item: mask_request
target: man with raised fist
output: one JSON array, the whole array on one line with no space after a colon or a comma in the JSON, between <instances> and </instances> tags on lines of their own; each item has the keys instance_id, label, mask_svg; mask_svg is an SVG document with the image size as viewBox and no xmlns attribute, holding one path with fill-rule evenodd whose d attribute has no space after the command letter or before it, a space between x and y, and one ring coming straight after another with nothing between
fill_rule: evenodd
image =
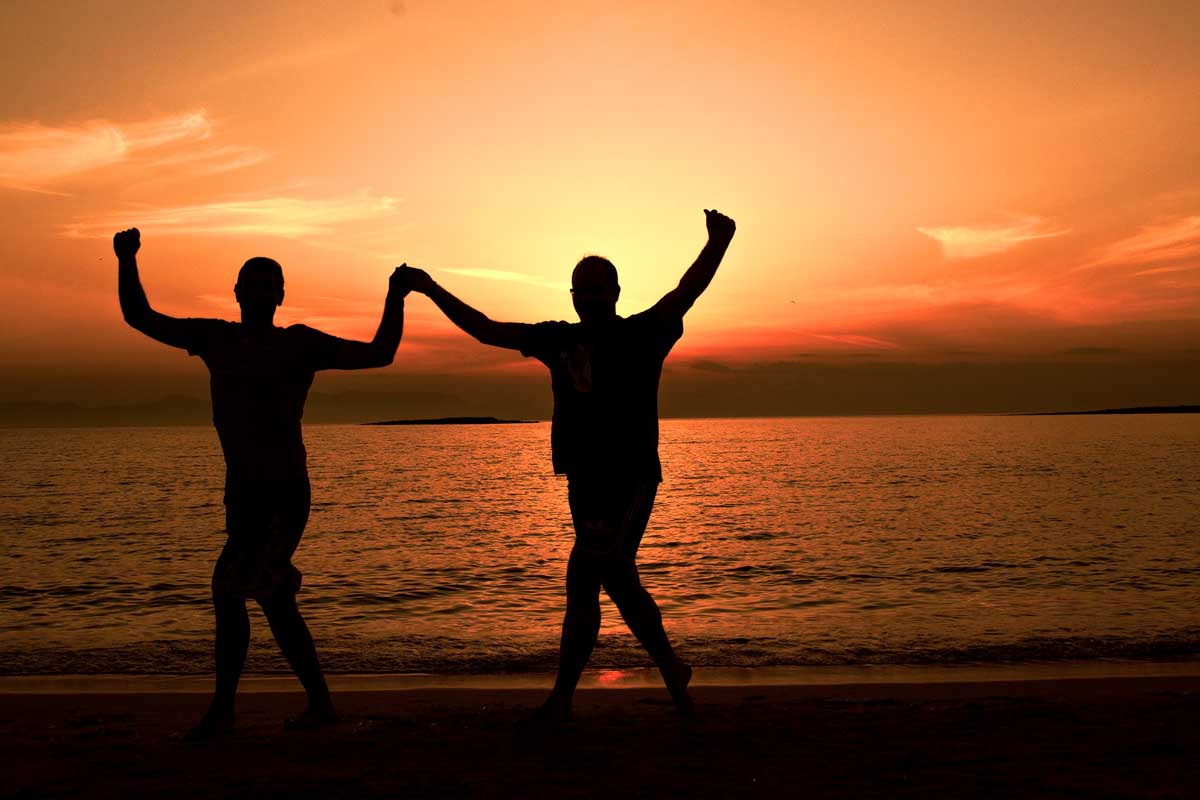
<instances>
[{"instance_id":1,"label":"man with raised fist","mask_svg":"<svg viewBox=\"0 0 1200 800\"><path fill-rule=\"evenodd\" d=\"M212 575L212 596L216 618L216 689L208 712L186 737L202 740L232 729L236 689L246 657L250 634L246 600L253 598L262 608L277 642L308 694L308 706L290 725L309 728L337 721L311 635L295 603L302 576L290 561L307 523L311 498L301 426L304 404L316 370L377 368L391 364L402 335L405 296L409 291L399 267L391 275L382 320L372 342L344 340L303 325L276 328L273 315L285 298L282 268L273 258L253 257L241 267L233 292L242 312L240 321L170 317L151 308L141 284L136 257L140 244L140 232L135 228L116 233L113 244L119 263L119 300L125 321L135 329L160 342L200 357L210 371L213 418L227 466L224 497L227 538Z\"/></svg>"},{"instance_id":2,"label":"man with raised fist","mask_svg":"<svg viewBox=\"0 0 1200 800\"><path fill-rule=\"evenodd\" d=\"M573 268L571 295L580 321L525 324L494 321L450 294L422 270L401 268L407 283L415 291L425 294L460 328L485 344L517 350L549 367L554 398L551 444L554 472L567 475L569 503L575 531L575 543L567 566L565 615L562 628L559 668L554 689L534 719L557 723L570 719L573 694L597 639L600 626L599 591L604 587L629 627L655 661L677 706L685 712L692 708L687 689L693 670L676 655L665 631L657 604L641 583L635 560L662 476L658 452L658 386L664 360L683 331L683 317L711 282L735 232L734 220L714 210L705 210L708 242L677 285L648 310L623 318L615 311L620 292L616 268L605 258L587 255Z\"/></svg>"}]
</instances>

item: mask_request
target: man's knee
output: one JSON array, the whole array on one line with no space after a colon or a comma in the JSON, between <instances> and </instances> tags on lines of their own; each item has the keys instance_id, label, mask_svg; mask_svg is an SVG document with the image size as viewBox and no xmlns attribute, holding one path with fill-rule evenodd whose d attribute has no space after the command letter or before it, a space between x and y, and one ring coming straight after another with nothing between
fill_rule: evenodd
<instances>
[{"instance_id":1,"label":"man's knee","mask_svg":"<svg viewBox=\"0 0 1200 800\"><path fill-rule=\"evenodd\" d=\"M601 619L601 609L599 599L599 588L588 594L579 594L568 596L564 621L564 625L574 628L599 628Z\"/></svg>"},{"instance_id":2,"label":"man's knee","mask_svg":"<svg viewBox=\"0 0 1200 800\"><path fill-rule=\"evenodd\" d=\"M610 596L619 595L626 595L641 592L643 589L635 562L629 558L619 557L611 560L604 571L603 586Z\"/></svg>"},{"instance_id":3,"label":"man's knee","mask_svg":"<svg viewBox=\"0 0 1200 800\"><path fill-rule=\"evenodd\" d=\"M235 616L244 616L246 612L246 604L245 599L237 595L213 591L212 600L215 613L218 619L225 618L231 618Z\"/></svg>"},{"instance_id":4,"label":"man's knee","mask_svg":"<svg viewBox=\"0 0 1200 800\"><path fill-rule=\"evenodd\" d=\"M214 569L210 585L211 595L214 607L219 614L224 610L234 610L245 607L245 598L237 592L229 578L227 568L223 561L219 559Z\"/></svg>"},{"instance_id":5,"label":"man's knee","mask_svg":"<svg viewBox=\"0 0 1200 800\"><path fill-rule=\"evenodd\" d=\"M254 598L269 620L273 617L277 618L298 613L295 594L287 589L282 589L267 595Z\"/></svg>"}]
</instances>

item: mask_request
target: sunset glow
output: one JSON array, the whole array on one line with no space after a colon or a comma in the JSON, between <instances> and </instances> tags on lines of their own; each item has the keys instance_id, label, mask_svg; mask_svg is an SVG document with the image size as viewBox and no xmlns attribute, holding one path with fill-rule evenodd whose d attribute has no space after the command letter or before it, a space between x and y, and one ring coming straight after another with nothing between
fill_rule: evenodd
<instances>
[{"instance_id":1,"label":"sunset glow","mask_svg":"<svg viewBox=\"0 0 1200 800\"><path fill-rule=\"evenodd\" d=\"M1193 3L1093 4L831 3L433 3L414 1L244 7L240 4L176 3L117 12L89 5L24 8L24 25L6 27L0 160L5 328L0 341L6 400L68 398L71 382L49 392L43 376L105 372L132 397L154 399L173 375L189 386L197 371L123 325L117 307L111 233L135 225L143 231L142 276L152 303L171 315L236 316L231 289L237 267L249 256L268 255L283 263L288 286L280 323L304 321L342 336L369 337L377 323L389 271L401 262L417 265L498 320L575 319L567 289L571 266L585 253L603 253L621 270L621 313L640 311L672 288L704 242L703 208L717 207L738 220L738 237L714 283L692 312L670 367L679 370L870 359L913 364L1101 358L1138 368L1149 362L1195 365L1200 331L1200 55L1194 40L1200 17ZM483 348L456 331L424 298L412 298L400 355L382 376L537 373L515 354Z\"/></svg>"}]
</instances>

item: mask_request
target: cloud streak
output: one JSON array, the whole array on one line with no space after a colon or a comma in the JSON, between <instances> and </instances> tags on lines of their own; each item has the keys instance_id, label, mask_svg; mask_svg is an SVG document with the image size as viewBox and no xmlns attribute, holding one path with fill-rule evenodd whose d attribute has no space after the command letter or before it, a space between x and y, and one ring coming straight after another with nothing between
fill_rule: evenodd
<instances>
[{"instance_id":1,"label":"cloud streak","mask_svg":"<svg viewBox=\"0 0 1200 800\"><path fill-rule=\"evenodd\" d=\"M73 126L46 126L39 123L20 123L0 127L0 186L21 190L42 191L57 181L121 162L140 152L177 144L198 142L209 138L213 129L205 111L199 110L121 125L104 120L92 120Z\"/></svg>"},{"instance_id":2,"label":"cloud streak","mask_svg":"<svg viewBox=\"0 0 1200 800\"><path fill-rule=\"evenodd\" d=\"M239 145L226 145L170 155L150 161L147 166L154 169L190 167L194 174L219 174L252 166L268 158L270 154L266 151L256 147Z\"/></svg>"},{"instance_id":3,"label":"cloud streak","mask_svg":"<svg viewBox=\"0 0 1200 800\"><path fill-rule=\"evenodd\" d=\"M244 199L153 209L131 209L125 212L79 220L63 227L63 235L72 238L105 238L121 228L133 225L158 235L185 234L264 235L291 238L328 232L343 224L389 216L395 211L398 201L392 197L364 194L330 198L275 197Z\"/></svg>"},{"instance_id":4,"label":"cloud streak","mask_svg":"<svg viewBox=\"0 0 1200 800\"><path fill-rule=\"evenodd\" d=\"M1060 236L1068 232L1070 228L1050 229L1041 218L1032 216L1024 218L1014 225L918 227L918 231L940 243L945 258L955 260L975 258L1007 251L1029 241Z\"/></svg>"},{"instance_id":5,"label":"cloud streak","mask_svg":"<svg viewBox=\"0 0 1200 800\"><path fill-rule=\"evenodd\" d=\"M549 281L538 277L518 272L480 268L465 268L461 269L448 268L441 270L445 272L480 279L519 283L559 290L567 289L566 283Z\"/></svg>"},{"instance_id":6,"label":"cloud streak","mask_svg":"<svg viewBox=\"0 0 1200 800\"><path fill-rule=\"evenodd\" d=\"M1193 259L1200 259L1200 214L1180 218L1157 225L1145 226L1132 236L1117 241L1104 248L1097 257L1076 269L1089 269L1114 266L1147 266L1157 264L1171 264ZM1137 275L1145 275L1178 270L1162 268L1144 270Z\"/></svg>"}]
</instances>

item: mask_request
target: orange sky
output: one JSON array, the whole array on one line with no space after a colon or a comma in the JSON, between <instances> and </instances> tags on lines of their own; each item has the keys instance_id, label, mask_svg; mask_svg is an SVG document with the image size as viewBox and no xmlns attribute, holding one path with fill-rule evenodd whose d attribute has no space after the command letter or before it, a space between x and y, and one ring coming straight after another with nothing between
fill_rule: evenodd
<instances>
[{"instance_id":1,"label":"orange sky","mask_svg":"<svg viewBox=\"0 0 1200 800\"><path fill-rule=\"evenodd\" d=\"M908 362L1114 357L1195 361L1200 342L1200 7L1193 3L914 3L676 2L612 3L404 2L245 4L172 2L25 4L0 33L5 68L0 74L1 374L10 379L4 400L23 397L20 376L48 370L123 369L129 362L180 371L183 358L123 327L116 301L111 233L134 224L143 230L142 276L153 305L176 315L236 316L231 289L238 264L252 255L270 255L284 264L288 295L279 322L303 321L344 336L371 336L392 266L403 261L429 269L444 285L499 320L573 319L566 287L572 263L589 251L609 256L621 270L623 314L643 309L672 287L704 242L702 207L717 207L738 219L738 236L715 282L691 314L673 360L747 364L854 355ZM426 300L415 297L393 373L531 370L518 356L482 347L450 327Z\"/></svg>"}]
</instances>

